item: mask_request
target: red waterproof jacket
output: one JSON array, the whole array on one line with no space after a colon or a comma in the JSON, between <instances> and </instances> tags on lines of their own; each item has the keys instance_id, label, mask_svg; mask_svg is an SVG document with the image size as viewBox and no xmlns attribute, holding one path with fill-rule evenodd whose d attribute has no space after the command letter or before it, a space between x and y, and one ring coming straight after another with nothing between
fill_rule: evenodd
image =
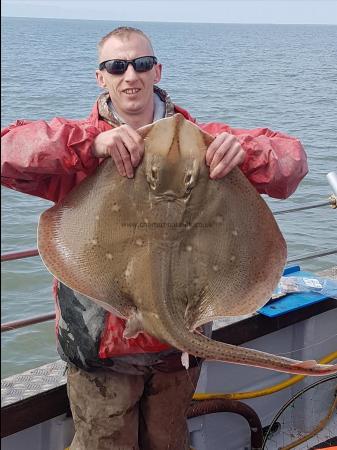
<instances>
[{"instance_id":1,"label":"red waterproof jacket","mask_svg":"<svg viewBox=\"0 0 337 450\"><path fill-rule=\"evenodd\" d=\"M56 118L49 122L20 120L2 130L2 184L8 188L56 202L60 201L72 188L96 169L100 161L91 154L92 142L99 133L110 129L111 125L100 116L97 102L95 103L90 116L83 120L67 120L63 118ZM246 158L240 168L259 193L282 199L291 195L307 172L306 155L300 142L295 138L264 128L250 130L236 129L221 123L197 124L201 129L215 136L224 131L236 136L246 153ZM168 349L167 345L144 333L140 333L136 339L124 339L123 334L125 324L123 320L105 311L96 313L100 318L102 325L95 339L93 354L85 359L90 360L110 358L122 355L157 352ZM62 350L65 359L81 365L74 357L69 356L70 351L68 343ZM184 109L174 105L174 111L182 113L186 119L196 122ZM65 314L57 300L57 325ZM89 324L85 323L82 327L77 339L82 339ZM83 348L89 348L88 342L83 342ZM78 319L71 317L78 326ZM59 294L59 287L54 291ZM69 303L63 308L69 308ZM75 303L78 299L72 298ZM65 296L70 295L68 291Z\"/></svg>"}]
</instances>

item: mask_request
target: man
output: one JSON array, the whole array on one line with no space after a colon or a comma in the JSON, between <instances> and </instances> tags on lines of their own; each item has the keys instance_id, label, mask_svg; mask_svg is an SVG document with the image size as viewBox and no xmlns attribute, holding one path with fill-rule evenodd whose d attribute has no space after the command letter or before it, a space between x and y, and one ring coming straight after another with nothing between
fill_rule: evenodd
<instances>
[{"instance_id":1,"label":"man","mask_svg":"<svg viewBox=\"0 0 337 450\"><path fill-rule=\"evenodd\" d=\"M182 368L178 351L144 333L133 339L123 338L124 321L107 312L88 299L72 291L61 283L55 283L57 313L58 350L62 358L69 363L68 376L68 392L76 430L71 450L100 449L183 450L189 448L186 421L186 412L195 388L200 370L200 363L191 357L189 371ZM142 31L122 26L108 34L99 43L99 68L96 72L97 82L106 92L99 97L88 120L74 121L57 118L48 123L44 121L29 122L20 120L3 131L2 183L7 187L58 202L78 183L93 172L104 158L112 157L121 176L132 177L144 154L144 143L136 129L157 120L181 112L187 120L195 121L188 112L172 103L167 93L155 85L161 80L162 67L155 57L150 40ZM209 168L211 179L224 178L234 167L239 167L259 192L278 198L286 198L293 192L307 171L305 154L299 140L263 128L250 131L233 129L223 123L198 124L204 131L217 136L207 150L205 162Z\"/></svg>"}]
</instances>

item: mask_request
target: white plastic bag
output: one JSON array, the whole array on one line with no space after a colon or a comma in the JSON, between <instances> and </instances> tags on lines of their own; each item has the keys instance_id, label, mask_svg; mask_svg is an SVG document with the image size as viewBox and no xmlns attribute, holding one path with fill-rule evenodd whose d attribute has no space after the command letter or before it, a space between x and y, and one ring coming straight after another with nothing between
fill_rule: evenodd
<instances>
[{"instance_id":1,"label":"white plastic bag","mask_svg":"<svg viewBox=\"0 0 337 450\"><path fill-rule=\"evenodd\" d=\"M300 292L314 292L332 298L337 299L337 281L325 278L317 277L310 277L291 276L287 277L281 277L280 281L272 296L272 300L283 296L289 293Z\"/></svg>"}]
</instances>

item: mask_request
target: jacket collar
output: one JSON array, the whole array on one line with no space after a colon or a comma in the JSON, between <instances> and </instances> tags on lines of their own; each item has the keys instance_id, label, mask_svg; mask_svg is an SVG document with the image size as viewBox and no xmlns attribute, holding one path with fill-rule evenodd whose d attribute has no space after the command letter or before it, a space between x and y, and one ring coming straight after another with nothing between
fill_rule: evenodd
<instances>
[{"instance_id":1,"label":"jacket collar","mask_svg":"<svg viewBox=\"0 0 337 450\"><path fill-rule=\"evenodd\" d=\"M109 107L110 100L109 93L105 92L100 95L97 101L98 107L99 117L114 127L122 125L123 123L122 119L119 117L113 109ZM169 117L175 114L174 106L168 94L162 89L154 85L154 93L158 95L161 100L165 103L165 113L164 117Z\"/></svg>"}]
</instances>

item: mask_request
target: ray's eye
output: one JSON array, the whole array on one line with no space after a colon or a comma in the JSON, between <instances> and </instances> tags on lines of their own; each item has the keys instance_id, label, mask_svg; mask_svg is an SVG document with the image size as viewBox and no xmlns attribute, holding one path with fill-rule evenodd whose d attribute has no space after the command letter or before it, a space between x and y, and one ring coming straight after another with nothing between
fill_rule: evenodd
<instances>
[{"instance_id":1,"label":"ray's eye","mask_svg":"<svg viewBox=\"0 0 337 450\"><path fill-rule=\"evenodd\" d=\"M192 178L192 177L191 173L188 173L185 177L185 184L189 184Z\"/></svg>"},{"instance_id":2,"label":"ray's eye","mask_svg":"<svg viewBox=\"0 0 337 450\"><path fill-rule=\"evenodd\" d=\"M184 180L186 192L189 193L191 190L194 184L193 182L194 180L191 172L189 172L185 175L185 179Z\"/></svg>"},{"instance_id":3,"label":"ray's eye","mask_svg":"<svg viewBox=\"0 0 337 450\"><path fill-rule=\"evenodd\" d=\"M156 180L157 178L157 169L154 167L152 167L151 170L151 176L153 180Z\"/></svg>"},{"instance_id":4,"label":"ray's eye","mask_svg":"<svg viewBox=\"0 0 337 450\"><path fill-rule=\"evenodd\" d=\"M157 167L153 166L151 166L148 177L148 181L152 190L155 190L157 186L158 180L158 171Z\"/></svg>"}]
</instances>

